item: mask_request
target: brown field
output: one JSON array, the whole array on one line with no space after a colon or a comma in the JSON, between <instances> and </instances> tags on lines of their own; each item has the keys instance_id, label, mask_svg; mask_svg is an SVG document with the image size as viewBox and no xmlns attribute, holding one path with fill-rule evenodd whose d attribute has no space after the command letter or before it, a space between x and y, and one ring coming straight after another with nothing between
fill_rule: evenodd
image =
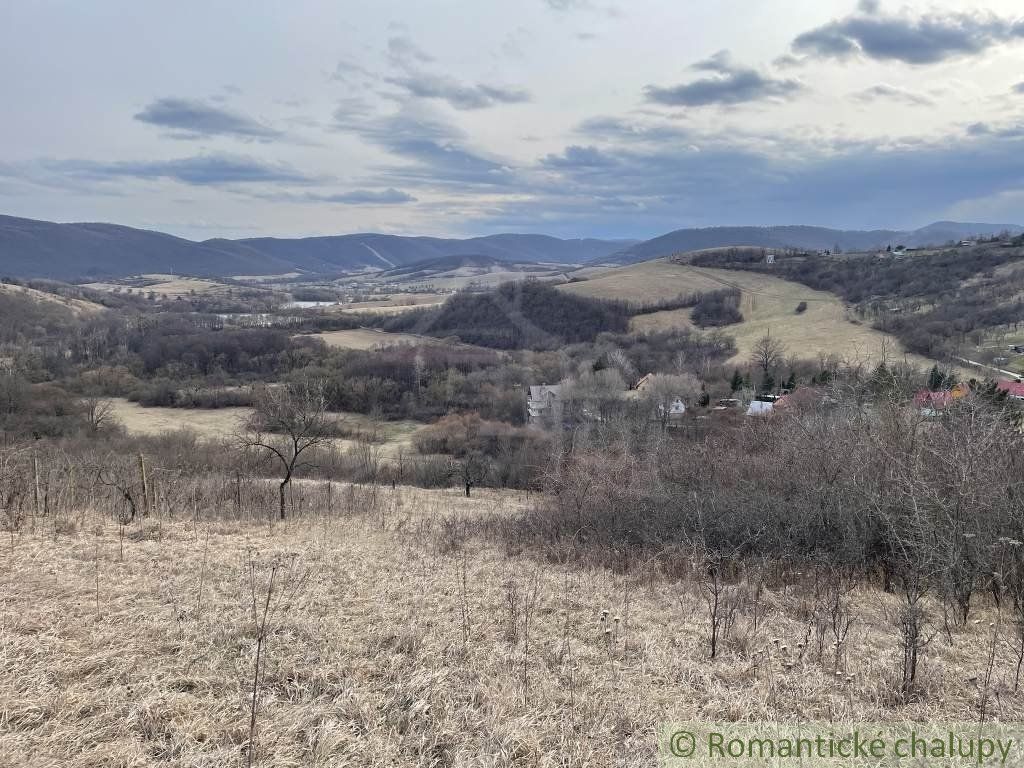
<instances>
[{"instance_id":1,"label":"brown field","mask_svg":"<svg viewBox=\"0 0 1024 768\"><path fill-rule=\"evenodd\" d=\"M87 300L64 297L38 290L8 283L0 283L0 292L11 294L19 294L40 303L58 305L70 310L76 314L94 314L107 310L101 305Z\"/></svg>"},{"instance_id":2,"label":"brown field","mask_svg":"<svg viewBox=\"0 0 1024 768\"><path fill-rule=\"evenodd\" d=\"M412 334L398 333L391 333L381 330L361 328L350 330L329 331L311 335L322 340L330 347L348 349L367 350L382 346L401 344L440 344L440 340L429 337L423 337Z\"/></svg>"},{"instance_id":3,"label":"brown field","mask_svg":"<svg viewBox=\"0 0 1024 768\"><path fill-rule=\"evenodd\" d=\"M207 409L145 407L121 398L113 398L108 401L113 405L113 415L129 434L153 436L169 433L184 429L192 431L203 439L227 439L238 433L251 415L253 409L242 407ZM382 456L393 457L400 452L409 453L415 452L412 446L412 435L423 425L418 422L410 421L377 422L362 414L336 413L332 415L354 432L367 436L379 447ZM339 439L330 441L337 449L344 450L357 446L357 439Z\"/></svg>"},{"instance_id":4,"label":"brown field","mask_svg":"<svg viewBox=\"0 0 1024 768\"><path fill-rule=\"evenodd\" d=\"M225 284L210 280L169 275L151 274L141 276L141 279L119 283L98 282L86 284L85 287L110 292L117 290L126 293L129 289L134 293L145 295L151 292L163 297L170 298L190 295L191 293L202 294L220 293L229 289Z\"/></svg>"},{"instance_id":5,"label":"brown field","mask_svg":"<svg viewBox=\"0 0 1024 768\"><path fill-rule=\"evenodd\" d=\"M448 297L442 294L432 293L397 293L383 300L360 302L333 307L328 311L340 311L346 313L355 313L366 312L376 314L392 314L420 307L442 304Z\"/></svg>"},{"instance_id":6,"label":"brown field","mask_svg":"<svg viewBox=\"0 0 1024 768\"><path fill-rule=\"evenodd\" d=\"M397 284L409 283L417 285L427 283L439 290L460 290L472 285L495 287L505 282L525 280L532 277L542 280L553 281L563 281L566 276L564 271L554 267L545 267L527 271L492 269L485 272L476 272L471 268L451 271L435 277L429 277L410 281L398 280Z\"/></svg>"},{"instance_id":7,"label":"brown field","mask_svg":"<svg viewBox=\"0 0 1024 768\"><path fill-rule=\"evenodd\" d=\"M828 649L820 661L805 619L813 584L773 584L760 594L760 622L742 608L715 661L707 657L708 620L704 601L694 584L647 568L627 575L563 565L458 532L466 522L506 518L529 501L518 493L438 491L334 487L332 513L312 501L316 489L305 483L305 516L273 525L259 509L250 520L228 521L212 509L165 509L122 530L113 519L82 506L56 522L36 520L0 547L0 659L0 763L11 768L110 766L246 766L254 689L253 766L505 766L646 768L657 764L656 732L663 721L903 722L976 720L982 698L992 719L1010 723L1024 718L1024 698L1013 690L1012 632L989 607L979 607L967 629L937 634L922 653L919 694L903 703L896 694L900 664L896 596L865 589L852 594L853 626L837 672ZM269 609L254 687L259 619L266 603Z\"/></svg>"},{"instance_id":8,"label":"brown field","mask_svg":"<svg viewBox=\"0 0 1024 768\"><path fill-rule=\"evenodd\" d=\"M238 407L215 409L194 409L159 407L145 407L122 398L110 398L114 416L130 434L145 435L157 435L184 429L192 430L202 437L210 438L227 437L238 430L252 412L251 408Z\"/></svg>"},{"instance_id":9,"label":"brown field","mask_svg":"<svg viewBox=\"0 0 1024 768\"><path fill-rule=\"evenodd\" d=\"M673 298L677 295L736 287L742 290L741 306L744 322L723 328L723 332L735 338L739 352L735 360L747 360L755 342L769 331L785 343L789 354L812 357L822 353L877 360L884 354L891 360L905 358L905 352L893 337L852 321L844 303L834 295L770 276L740 271L697 268L664 260L657 260L611 271L587 281L560 286L561 290L592 297L648 301ZM632 322L632 330L642 332L691 326L689 308L637 316ZM932 361L911 354L907 359L918 365L932 366ZM802 300L808 303L807 311L798 315L794 309Z\"/></svg>"},{"instance_id":10,"label":"brown field","mask_svg":"<svg viewBox=\"0 0 1024 768\"><path fill-rule=\"evenodd\" d=\"M289 279L302 276L300 272L290 272L276 275L242 275L234 276L233 279L254 282L272 282L276 280Z\"/></svg>"}]
</instances>

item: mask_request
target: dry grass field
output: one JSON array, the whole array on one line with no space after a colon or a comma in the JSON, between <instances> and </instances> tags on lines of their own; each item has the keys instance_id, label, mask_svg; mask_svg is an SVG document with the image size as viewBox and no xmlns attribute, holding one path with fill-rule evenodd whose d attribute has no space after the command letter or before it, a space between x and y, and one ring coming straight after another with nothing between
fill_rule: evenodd
<instances>
[{"instance_id":1,"label":"dry grass field","mask_svg":"<svg viewBox=\"0 0 1024 768\"><path fill-rule=\"evenodd\" d=\"M1024 697L1014 691L1010 632L987 607L966 630L937 635L923 652L920 695L905 703L896 696L900 663L895 596L866 591L853 594L853 628L837 669L828 649L820 661L806 622L812 584L769 584L756 603L741 610L717 660L708 659L706 605L694 584L647 569L625 575L561 565L461 532L465 523L504 519L530 501L515 493L479 492L470 500L453 491L335 487L331 512L322 504L285 523L269 523L257 509L253 519L230 521L212 509L165 510L122 531L116 522L83 506L58 527L50 520L35 521L0 546L0 763L9 768L192 766L207 768L248 765L269 766L620 766L628 768L657 765L655 733L661 721L976 721L982 697L991 716L1006 723L1024 718Z\"/></svg>"},{"instance_id":2,"label":"dry grass field","mask_svg":"<svg viewBox=\"0 0 1024 768\"><path fill-rule=\"evenodd\" d=\"M68 298L26 287L7 283L0 283L0 292L20 295L31 299L39 303L57 305L70 310L77 315L97 314L106 310L104 306L87 300L72 298Z\"/></svg>"},{"instance_id":3,"label":"dry grass field","mask_svg":"<svg viewBox=\"0 0 1024 768\"><path fill-rule=\"evenodd\" d=\"M314 334L315 338L320 338L330 347L348 349L366 350L384 346L400 344L439 344L441 340L404 333L394 333L368 328L359 329L330 331Z\"/></svg>"},{"instance_id":4,"label":"dry grass field","mask_svg":"<svg viewBox=\"0 0 1024 768\"><path fill-rule=\"evenodd\" d=\"M194 432L202 439L224 439L238 433L252 414L252 409L243 407L204 409L157 407L145 407L122 398L113 398L108 401L113 405L112 415L131 435L156 436L185 429ZM378 422L362 414L338 413L332 414L355 434L364 436L379 449L380 456L391 459L403 451L406 455L415 453L412 443L412 436L423 424L408 420L400 421ZM358 440L337 438L331 441L336 449L344 450L357 446Z\"/></svg>"},{"instance_id":5,"label":"dry grass field","mask_svg":"<svg viewBox=\"0 0 1024 768\"><path fill-rule=\"evenodd\" d=\"M338 311L345 313L395 314L419 307L439 305L447 299L447 295L432 293L396 293L388 298L377 301L360 302L332 307L327 311Z\"/></svg>"},{"instance_id":6,"label":"dry grass field","mask_svg":"<svg viewBox=\"0 0 1024 768\"><path fill-rule=\"evenodd\" d=\"M674 298L679 295L735 287L742 291L741 306L744 322L726 327L724 331L735 338L739 352L735 360L747 360L754 343L769 331L785 343L788 353L809 357L822 353L864 358L879 359L883 352L891 359L904 357L903 350L894 338L864 325L852 322L842 301L834 295L770 276L740 271L698 268L665 260L657 260L607 272L587 281L560 286L560 290L586 296L644 301ZM632 321L632 330L640 332L690 326L690 309L683 309L638 316ZM914 364L931 366L933 362L918 356L908 356ZM799 302L807 302L807 310L800 315L795 312Z\"/></svg>"},{"instance_id":7,"label":"dry grass field","mask_svg":"<svg viewBox=\"0 0 1024 768\"><path fill-rule=\"evenodd\" d=\"M152 292L165 298L173 298L195 294L201 295L225 292L229 288L224 284L211 280L160 274L146 274L135 280L116 283L99 282L86 284L86 287L109 292L119 291L126 292L130 289L133 293L140 293L144 295Z\"/></svg>"},{"instance_id":8,"label":"dry grass field","mask_svg":"<svg viewBox=\"0 0 1024 768\"><path fill-rule=\"evenodd\" d=\"M191 430L203 437L226 437L239 430L241 425L251 416L252 409L243 407L235 407L215 409L195 409L160 407L146 407L122 398L111 398L112 412L117 421L131 434L140 435L157 435L184 429Z\"/></svg>"},{"instance_id":9,"label":"dry grass field","mask_svg":"<svg viewBox=\"0 0 1024 768\"><path fill-rule=\"evenodd\" d=\"M467 268L445 272L435 276L425 277L410 281L398 280L394 282L399 285L407 283L415 285L427 283L439 290L460 290L472 285L494 287L506 282L530 279L564 281L564 269L551 265L525 270L511 270L492 268L486 270Z\"/></svg>"}]
</instances>

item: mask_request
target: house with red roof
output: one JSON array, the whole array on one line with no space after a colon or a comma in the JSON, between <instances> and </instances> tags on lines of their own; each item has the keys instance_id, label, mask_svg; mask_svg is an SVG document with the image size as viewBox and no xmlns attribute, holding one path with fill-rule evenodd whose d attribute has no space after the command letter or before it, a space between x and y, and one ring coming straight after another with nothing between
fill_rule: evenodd
<instances>
[{"instance_id":1,"label":"house with red roof","mask_svg":"<svg viewBox=\"0 0 1024 768\"><path fill-rule=\"evenodd\" d=\"M1024 382L1019 381L999 380L996 385L997 390L1001 392L1005 392L1009 398L1020 400L1024 400Z\"/></svg>"}]
</instances>

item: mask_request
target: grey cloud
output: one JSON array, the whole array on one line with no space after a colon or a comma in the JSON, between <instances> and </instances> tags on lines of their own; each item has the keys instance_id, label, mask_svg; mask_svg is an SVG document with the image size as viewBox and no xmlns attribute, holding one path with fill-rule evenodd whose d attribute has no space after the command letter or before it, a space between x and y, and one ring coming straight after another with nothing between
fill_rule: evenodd
<instances>
[{"instance_id":1,"label":"grey cloud","mask_svg":"<svg viewBox=\"0 0 1024 768\"><path fill-rule=\"evenodd\" d=\"M709 134L701 137L679 129L676 139L649 140L670 128L613 117L595 118L580 128L595 137L596 145L573 145L538 160L544 179L479 211L479 225L499 229L527 228L543 220L547 232L569 236L586 230L591 236L643 237L683 226L709 226L741 223L767 225L796 220L830 226L916 226L942 217L961 201L980 199L1018 188L1024 173L1024 125L978 126L965 137L953 135L934 141L905 142L894 146L891 142L811 138L800 141L772 135Z\"/></svg>"},{"instance_id":2,"label":"grey cloud","mask_svg":"<svg viewBox=\"0 0 1024 768\"><path fill-rule=\"evenodd\" d=\"M150 180L169 179L193 186L214 186L259 183L281 183L304 184L313 183L312 178L286 166L266 163L250 157L224 154L208 154L167 161L126 161L105 163L96 161L76 160L51 161L46 164L50 170L65 174L73 178L106 181L128 178Z\"/></svg>"},{"instance_id":3,"label":"grey cloud","mask_svg":"<svg viewBox=\"0 0 1024 768\"><path fill-rule=\"evenodd\" d=\"M932 106L936 103L929 97L898 87L882 83L855 93L852 97L858 101L866 103L878 100L888 100L902 103L911 106Z\"/></svg>"},{"instance_id":4,"label":"grey cloud","mask_svg":"<svg viewBox=\"0 0 1024 768\"><path fill-rule=\"evenodd\" d=\"M467 110L481 109L503 104L523 103L530 100L529 94L523 90L487 84L465 85L449 77L426 74L411 74L401 77L388 78L387 82L401 88L414 97L444 100L456 109Z\"/></svg>"},{"instance_id":5,"label":"grey cloud","mask_svg":"<svg viewBox=\"0 0 1024 768\"><path fill-rule=\"evenodd\" d=\"M799 81L791 79L777 79L763 74L754 69L740 66L733 63L727 52L722 51L710 58L691 66L695 71L712 72L713 76L670 87L649 86L644 90L648 101L669 106L704 106L717 104L730 105L774 98L789 98L804 88Z\"/></svg>"},{"instance_id":6,"label":"grey cloud","mask_svg":"<svg viewBox=\"0 0 1024 768\"><path fill-rule=\"evenodd\" d=\"M868 13L862 3L861 12L829 23L799 35L793 42L793 51L810 55L843 59L857 54L879 60L895 60L917 65L930 64L957 57L977 55L998 44L1024 38L1024 21L1009 21L991 14L967 13L930 13L917 17L903 16L884 16L877 13L877 5L872 4Z\"/></svg>"},{"instance_id":7,"label":"grey cloud","mask_svg":"<svg viewBox=\"0 0 1024 768\"><path fill-rule=\"evenodd\" d=\"M574 145L568 147L560 154L550 154L541 160L541 164L546 167L555 169L578 168L607 168L615 165L615 160L594 146L580 146Z\"/></svg>"},{"instance_id":8,"label":"grey cloud","mask_svg":"<svg viewBox=\"0 0 1024 768\"><path fill-rule=\"evenodd\" d=\"M607 16L613 18L617 18L623 15L621 9L614 5L605 5L596 3L591 0L544 0L545 5L553 11L561 13L568 13L578 11L586 11L602 13Z\"/></svg>"},{"instance_id":9,"label":"grey cloud","mask_svg":"<svg viewBox=\"0 0 1024 768\"><path fill-rule=\"evenodd\" d=\"M243 114L197 100L178 98L161 98L151 103L134 116L135 120L172 131L171 135L181 138L190 138L219 135L252 140L268 141L280 137L281 133Z\"/></svg>"},{"instance_id":10,"label":"grey cloud","mask_svg":"<svg viewBox=\"0 0 1024 768\"><path fill-rule=\"evenodd\" d=\"M390 57L395 61L401 63L415 62L422 63L429 63L435 61L434 57L419 48L416 43L406 36L402 35L391 37L388 41L388 52Z\"/></svg>"},{"instance_id":11,"label":"grey cloud","mask_svg":"<svg viewBox=\"0 0 1024 768\"><path fill-rule=\"evenodd\" d=\"M1012 91L1018 94L1024 94L1024 82L1020 82L1012 87Z\"/></svg>"},{"instance_id":12,"label":"grey cloud","mask_svg":"<svg viewBox=\"0 0 1024 768\"><path fill-rule=\"evenodd\" d=\"M392 205L416 202L417 198L405 192L392 188L382 190L370 190L360 189L349 192L330 195L312 195L308 197L317 201L355 205Z\"/></svg>"},{"instance_id":13,"label":"grey cloud","mask_svg":"<svg viewBox=\"0 0 1024 768\"><path fill-rule=\"evenodd\" d=\"M369 118L359 118L340 109L335 114L335 130L353 133L409 163L405 165L384 165L377 168L389 180L435 187L461 188L507 186L513 183L516 174L508 166L482 156L464 147L466 136L460 129L433 117L415 114L406 110L391 115Z\"/></svg>"}]
</instances>

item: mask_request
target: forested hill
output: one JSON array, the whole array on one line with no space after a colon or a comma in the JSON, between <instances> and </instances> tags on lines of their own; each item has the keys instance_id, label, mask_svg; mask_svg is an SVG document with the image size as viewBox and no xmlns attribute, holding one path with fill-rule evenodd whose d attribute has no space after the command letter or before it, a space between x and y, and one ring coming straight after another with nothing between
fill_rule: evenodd
<instances>
[{"instance_id":1,"label":"forested hill","mask_svg":"<svg viewBox=\"0 0 1024 768\"><path fill-rule=\"evenodd\" d=\"M388 269L430 259L460 255L480 255L503 261L553 262L571 265L601 259L636 242L626 240L564 239L532 234L502 234L466 239L397 236L370 233L294 239L262 238L236 240L218 239L196 242L158 232L110 224L73 223L63 224L0 215L0 273L13 277L44 277L65 280L161 273L216 277L221 276L282 274L298 271L330 274L365 269Z\"/></svg>"},{"instance_id":2,"label":"forested hill","mask_svg":"<svg viewBox=\"0 0 1024 768\"><path fill-rule=\"evenodd\" d=\"M536 280L504 284L492 291L484 293L458 293L439 308L416 310L379 320L380 325L389 331L407 331L440 337L456 336L463 342L499 349L555 349L563 345L593 340L600 332L624 333L628 328L630 315L637 311L625 302L614 302L587 298L559 292L552 286Z\"/></svg>"},{"instance_id":3,"label":"forested hill","mask_svg":"<svg viewBox=\"0 0 1024 768\"><path fill-rule=\"evenodd\" d=\"M888 230L844 230L807 226L735 227L718 227L677 230L627 248L604 261L625 265L670 255L714 248L734 246L753 246L762 248L861 251L900 244L910 247L937 245L970 237L991 236L1005 231L1015 235L1024 232L1024 227L1004 224L966 223L943 221L912 231Z\"/></svg>"}]
</instances>

